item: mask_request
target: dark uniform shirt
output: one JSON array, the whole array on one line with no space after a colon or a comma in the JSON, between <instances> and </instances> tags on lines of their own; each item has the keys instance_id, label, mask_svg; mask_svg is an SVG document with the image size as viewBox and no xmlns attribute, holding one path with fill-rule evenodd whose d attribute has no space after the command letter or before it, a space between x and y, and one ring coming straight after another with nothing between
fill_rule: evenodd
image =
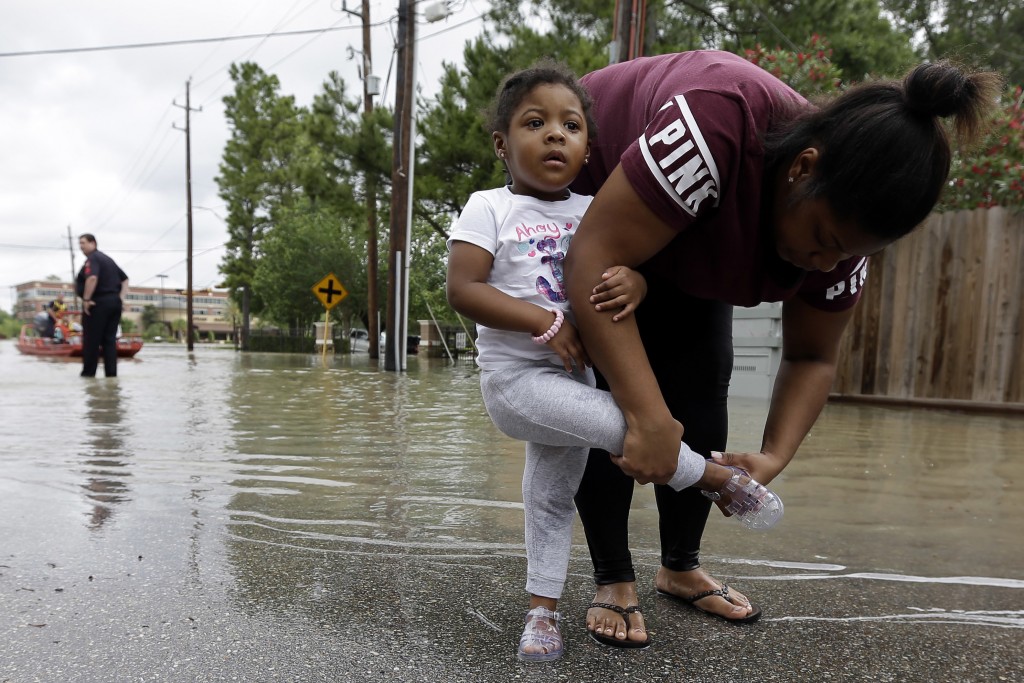
<instances>
[{"instance_id":1,"label":"dark uniform shirt","mask_svg":"<svg viewBox=\"0 0 1024 683\"><path fill-rule=\"evenodd\" d=\"M97 283L92 295L94 299L111 294L120 294L122 281L129 279L125 272L108 256L96 249L88 257L77 277L76 288L78 295L84 297L84 291L85 281L92 276L97 276Z\"/></svg>"}]
</instances>

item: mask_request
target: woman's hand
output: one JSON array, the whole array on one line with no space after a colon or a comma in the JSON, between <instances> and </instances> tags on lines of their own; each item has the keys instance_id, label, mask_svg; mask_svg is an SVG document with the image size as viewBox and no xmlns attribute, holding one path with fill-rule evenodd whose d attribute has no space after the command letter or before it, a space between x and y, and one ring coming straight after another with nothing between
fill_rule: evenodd
<instances>
[{"instance_id":1,"label":"woman's hand","mask_svg":"<svg viewBox=\"0 0 1024 683\"><path fill-rule=\"evenodd\" d=\"M612 317L612 322L617 322L629 316L645 298L647 291L647 286L645 278L634 270L625 266L613 266L602 273L602 282L595 287L589 301L594 304L595 311L608 311L622 309Z\"/></svg>"},{"instance_id":2,"label":"woman's hand","mask_svg":"<svg viewBox=\"0 0 1024 683\"><path fill-rule=\"evenodd\" d=\"M649 417L628 427L624 442L623 455L611 455L612 462L641 484L654 483L665 484L675 475L684 428L682 424L668 415L666 420L657 420Z\"/></svg>"},{"instance_id":3,"label":"woman's hand","mask_svg":"<svg viewBox=\"0 0 1024 683\"><path fill-rule=\"evenodd\" d=\"M566 319L555 336L548 341L547 345L555 351L561 359L567 372L573 372L573 363L579 371L592 365L580 338L576 327Z\"/></svg>"},{"instance_id":4,"label":"woman's hand","mask_svg":"<svg viewBox=\"0 0 1024 683\"><path fill-rule=\"evenodd\" d=\"M766 485L772 481L782 470L786 464L767 452L746 452L742 453L732 452L721 453L712 451L711 456L714 463L721 465L738 467L746 471L751 478L761 484Z\"/></svg>"}]
</instances>

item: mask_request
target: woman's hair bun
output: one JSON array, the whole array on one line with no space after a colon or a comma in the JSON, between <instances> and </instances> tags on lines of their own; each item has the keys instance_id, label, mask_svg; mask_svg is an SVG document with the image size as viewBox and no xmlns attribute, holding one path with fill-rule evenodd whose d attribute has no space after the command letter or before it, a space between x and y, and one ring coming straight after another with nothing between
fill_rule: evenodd
<instances>
[{"instance_id":1,"label":"woman's hair bun","mask_svg":"<svg viewBox=\"0 0 1024 683\"><path fill-rule=\"evenodd\" d=\"M960 143L970 143L976 136L982 126L985 117L992 109L1002 88L1002 78L995 72L969 72L948 61L920 64L908 73L903 83L906 108L916 115L930 117L954 117Z\"/></svg>"},{"instance_id":2,"label":"woman's hair bun","mask_svg":"<svg viewBox=\"0 0 1024 683\"><path fill-rule=\"evenodd\" d=\"M907 106L911 111L923 115L946 117L959 113L969 106L976 94L974 86L965 73L958 68L946 62L922 64L912 70L905 78L904 85Z\"/></svg>"}]
</instances>

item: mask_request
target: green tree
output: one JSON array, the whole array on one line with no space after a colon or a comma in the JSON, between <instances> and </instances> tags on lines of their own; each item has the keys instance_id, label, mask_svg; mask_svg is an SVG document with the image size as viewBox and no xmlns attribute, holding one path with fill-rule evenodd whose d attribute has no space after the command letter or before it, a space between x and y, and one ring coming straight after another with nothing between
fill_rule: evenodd
<instances>
[{"instance_id":1,"label":"green tree","mask_svg":"<svg viewBox=\"0 0 1024 683\"><path fill-rule=\"evenodd\" d=\"M137 327L135 321L130 318L124 317L121 320L122 333L126 334L130 334L134 332Z\"/></svg>"},{"instance_id":2,"label":"green tree","mask_svg":"<svg viewBox=\"0 0 1024 683\"><path fill-rule=\"evenodd\" d=\"M950 58L977 66L1001 71L1014 85L1024 83L1024 57L1022 57L1021 38L1024 34L1024 5L1018 0L880 0L882 4L899 27L907 34L919 37L925 55L931 59Z\"/></svg>"},{"instance_id":3,"label":"green tree","mask_svg":"<svg viewBox=\"0 0 1024 683\"><path fill-rule=\"evenodd\" d=\"M506 51L495 50L489 46L487 37L469 43L463 51L464 69L446 64L438 95L419 114L417 125L420 140L417 147L417 167L415 177L415 216L440 234L444 234L445 216L459 212L471 193L484 188L500 186L505 182L502 166L494 153L489 131L485 131L483 111L493 97L496 86L504 74L511 70L511 61Z\"/></svg>"},{"instance_id":4,"label":"green tree","mask_svg":"<svg viewBox=\"0 0 1024 683\"><path fill-rule=\"evenodd\" d=\"M775 46L796 53L815 35L828 36L833 52L831 60L849 81L860 81L869 76L888 76L901 75L919 59L911 45L910 36L899 31L885 15L878 0L807 0L797 3L786 0L773 0L754 3L747 0L737 0L727 4L733 29L723 37L720 47L737 53L759 44ZM722 3L706 3L713 7Z\"/></svg>"},{"instance_id":5,"label":"green tree","mask_svg":"<svg viewBox=\"0 0 1024 683\"><path fill-rule=\"evenodd\" d=\"M812 35L807 45L794 52L780 49L767 50L759 46L753 49L748 49L743 52L746 59L768 71L806 97L817 96L836 92L841 82L841 72L831 61L832 52L827 39Z\"/></svg>"},{"instance_id":6,"label":"green tree","mask_svg":"<svg viewBox=\"0 0 1024 683\"><path fill-rule=\"evenodd\" d=\"M344 141L344 122L355 115L355 104L346 98L346 85L336 72L331 72L324 83L322 92L316 95L308 111L303 113L301 121L304 136L309 142L310 153L306 158L308 163L300 173L300 182L305 194L315 206L323 202L337 210L354 205L353 175L351 166L341 151Z\"/></svg>"},{"instance_id":7,"label":"green tree","mask_svg":"<svg viewBox=\"0 0 1024 683\"><path fill-rule=\"evenodd\" d=\"M163 337L167 331L166 326L162 323L153 323L145 328L143 332L144 339L152 340L158 337Z\"/></svg>"},{"instance_id":8,"label":"green tree","mask_svg":"<svg viewBox=\"0 0 1024 683\"><path fill-rule=\"evenodd\" d=\"M719 49L740 53L760 45L795 51L814 34L830 36L834 52L833 61L847 77L860 81L866 74L889 75L900 73L915 59L909 34L898 30L877 0L776 0L649 0L647 7L644 53L650 55L698 49ZM530 0L522 4L516 0L495 0L492 17L501 32L512 36L524 23L551 26L547 40L561 40L561 36L576 35L604 48L611 40L613 3L594 0Z\"/></svg>"},{"instance_id":9,"label":"green tree","mask_svg":"<svg viewBox=\"0 0 1024 683\"><path fill-rule=\"evenodd\" d=\"M380 310L382 282L386 282L386 258L381 259L382 227L389 223L393 118L392 112L385 107L377 107L367 114L363 112L361 102L347 97L345 83L332 71L302 122L312 145L317 151L314 182L309 184L307 194L317 207L327 202L332 213L357 225L356 239L367 259L374 258L375 268L366 267L366 281L360 288L369 299L361 302L361 325L369 327L370 292L374 292L373 304ZM376 358L376 349L372 349L371 356Z\"/></svg>"},{"instance_id":10,"label":"green tree","mask_svg":"<svg viewBox=\"0 0 1024 683\"><path fill-rule=\"evenodd\" d=\"M143 309L141 313L141 326L143 329L148 331L151 327L158 324L163 325L161 318L161 314L158 308L154 305L148 304Z\"/></svg>"},{"instance_id":11,"label":"green tree","mask_svg":"<svg viewBox=\"0 0 1024 683\"><path fill-rule=\"evenodd\" d=\"M19 336L22 323L4 310L0 309L0 338L5 337L13 338Z\"/></svg>"},{"instance_id":12,"label":"green tree","mask_svg":"<svg viewBox=\"0 0 1024 683\"><path fill-rule=\"evenodd\" d=\"M350 295L331 311L334 318L347 323L351 318L365 319L366 298L365 253L362 247L363 226L348 217L341 217L324 208L314 208L308 201L281 212L274 229L265 236L262 246L263 256L257 264L253 287L264 303L264 318L284 327L306 328L314 321L323 319L324 308L311 291L312 286L329 273L336 275Z\"/></svg>"},{"instance_id":13,"label":"green tree","mask_svg":"<svg viewBox=\"0 0 1024 683\"><path fill-rule=\"evenodd\" d=\"M187 341L187 336L188 322L186 318L178 318L170 323L170 328L174 335L174 337L180 341Z\"/></svg>"},{"instance_id":14,"label":"green tree","mask_svg":"<svg viewBox=\"0 0 1024 683\"><path fill-rule=\"evenodd\" d=\"M348 98L346 84L336 72L331 72L307 112L303 112L302 121L303 129L312 150L308 172L302 177L302 185L307 196L316 204L325 201L336 211L365 216L366 187L371 184L377 189L388 191L390 183L392 113L386 108L376 107L367 118L362 114L362 102Z\"/></svg>"},{"instance_id":15,"label":"green tree","mask_svg":"<svg viewBox=\"0 0 1024 683\"><path fill-rule=\"evenodd\" d=\"M255 63L247 63L231 65L230 74L235 83L235 91L223 99L231 136L226 144L217 178L219 194L228 207L227 225L229 237L221 271L226 277L224 282L241 308L241 348L247 350L250 316L260 310L260 301L252 297L252 286L260 251L260 243L272 223L275 210L293 201L300 165L298 154L303 148L299 133L299 112L292 97L279 95L279 81L276 76L267 74Z\"/></svg>"},{"instance_id":16,"label":"green tree","mask_svg":"<svg viewBox=\"0 0 1024 683\"><path fill-rule=\"evenodd\" d=\"M446 239L433 224L427 224L415 220L411 248L409 326L410 333L418 335L418 321L436 319L440 322L452 321L456 319L455 312L447 305L446 286L446 272L447 252ZM442 232L447 233L451 221L450 217L445 219Z\"/></svg>"},{"instance_id":17,"label":"green tree","mask_svg":"<svg viewBox=\"0 0 1024 683\"><path fill-rule=\"evenodd\" d=\"M1018 86L1004 93L1001 107L991 124L989 132L979 149L972 153L955 155L951 171L949 184L940 205L940 210L984 208L1004 206L1018 212L1024 211L1024 89Z\"/></svg>"},{"instance_id":18,"label":"green tree","mask_svg":"<svg viewBox=\"0 0 1024 683\"><path fill-rule=\"evenodd\" d=\"M577 73L586 73L607 63L601 48L591 40L582 37L555 41L520 24L511 26L511 43L503 47L494 47L495 36L487 34L467 44L463 53L464 68L446 65L438 95L431 101L422 103L417 125L420 140L418 144L414 212L416 220L428 225L441 236L447 236L447 216L458 213L472 192L502 185L505 181L503 167L494 153L490 130L485 129L484 111L494 97L497 85L506 74L528 66L541 57L550 56L563 61Z\"/></svg>"}]
</instances>

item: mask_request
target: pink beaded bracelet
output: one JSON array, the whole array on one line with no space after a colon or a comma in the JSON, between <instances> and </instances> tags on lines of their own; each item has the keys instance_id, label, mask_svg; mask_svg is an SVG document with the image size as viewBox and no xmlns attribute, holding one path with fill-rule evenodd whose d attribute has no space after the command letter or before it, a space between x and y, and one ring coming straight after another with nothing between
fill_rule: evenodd
<instances>
[{"instance_id":1,"label":"pink beaded bracelet","mask_svg":"<svg viewBox=\"0 0 1024 683\"><path fill-rule=\"evenodd\" d=\"M540 336L531 336L533 342L540 344L545 344L553 338L559 331L564 319L564 315L562 309L550 309L555 315L555 320L549 329Z\"/></svg>"}]
</instances>

